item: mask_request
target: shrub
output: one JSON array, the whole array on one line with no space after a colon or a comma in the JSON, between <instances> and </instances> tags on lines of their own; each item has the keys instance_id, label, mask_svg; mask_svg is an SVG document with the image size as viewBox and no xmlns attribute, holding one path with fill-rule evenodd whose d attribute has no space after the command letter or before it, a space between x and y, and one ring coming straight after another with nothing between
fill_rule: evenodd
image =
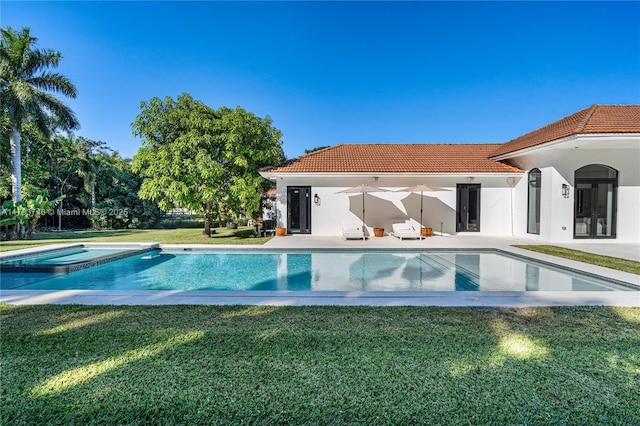
<instances>
[{"instance_id":1,"label":"shrub","mask_svg":"<svg viewBox=\"0 0 640 426\"><path fill-rule=\"evenodd\" d=\"M166 229L189 228L204 228L204 220L200 218L192 219L181 219L163 218L155 224L154 228L159 229ZM219 226L219 223L214 222L210 225L215 228Z\"/></svg>"}]
</instances>

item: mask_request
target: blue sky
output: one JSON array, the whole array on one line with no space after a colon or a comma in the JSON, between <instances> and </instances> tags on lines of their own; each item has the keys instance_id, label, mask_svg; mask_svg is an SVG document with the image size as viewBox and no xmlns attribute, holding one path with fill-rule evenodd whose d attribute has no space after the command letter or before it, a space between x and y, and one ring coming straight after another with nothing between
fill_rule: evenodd
<instances>
[{"instance_id":1,"label":"blue sky","mask_svg":"<svg viewBox=\"0 0 640 426\"><path fill-rule=\"evenodd\" d=\"M58 50L65 56L58 69L77 85L78 97L67 102L75 111L82 126L77 134L103 141L126 157L133 157L141 142L131 135L131 124L142 100L188 93L212 107L239 105L260 116L269 115L282 134L287 157L301 156L305 148L354 142L504 142L595 103L640 103L640 2L203 2L111 2L9 1L0 2L0 25L18 28L29 26L40 47Z\"/></svg>"}]
</instances>

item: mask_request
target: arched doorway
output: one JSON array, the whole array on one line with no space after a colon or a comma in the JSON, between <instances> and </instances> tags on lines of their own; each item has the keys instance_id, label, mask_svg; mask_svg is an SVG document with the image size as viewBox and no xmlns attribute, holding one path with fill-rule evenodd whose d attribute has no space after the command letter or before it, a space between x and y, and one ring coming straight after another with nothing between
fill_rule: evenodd
<instances>
[{"instance_id":1,"label":"arched doorway","mask_svg":"<svg viewBox=\"0 0 640 426\"><path fill-rule=\"evenodd\" d=\"M616 214L618 175L618 171L606 165L586 165L575 171L575 189L574 238L616 238Z\"/></svg>"}]
</instances>

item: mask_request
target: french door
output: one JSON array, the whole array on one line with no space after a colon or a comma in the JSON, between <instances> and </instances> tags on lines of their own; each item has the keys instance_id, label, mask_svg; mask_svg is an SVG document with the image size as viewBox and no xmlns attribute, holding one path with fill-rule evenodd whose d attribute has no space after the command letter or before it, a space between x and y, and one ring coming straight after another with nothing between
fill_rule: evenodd
<instances>
[{"instance_id":1,"label":"french door","mask_svg":"<svg viewBox=\"0 0 640 426\"><path fill-rule=\"evenodd\" d=\"M458 232L480 232L480 184L457 184L456 230Z\"/></svg>"},{"instance_id":2,"label":"french door","mask_svg":"<svg viewBox=\"0 0 640 426\"><path fill-rule=\"evenodd\" d=\"M616 235L615 230L615 184L604 182L582 182L576 184L575 195L575 219L574 238L615 238Z\"/></svg>"},{"instance_id":3,"label":"french door","mask_svg":"<svg viewBox=\"0 0 640 426\"><path fill-rule=\"evenodd\" d=\"M618 178L618 171L605 165L590 164L575 171L574 220L574 238L616 238L616 213Z\"/></svg>"},{"instance_id":4,"label":"french door","mask_svg":"<svg viewBox=\"0 0 640 426\"><path fill-rule=\"evenodd\" d=\"M287 188L287 213L288 233L294 233L307 234L311 233L311 187L291 186Z\"/></svg>"}]
</instances>

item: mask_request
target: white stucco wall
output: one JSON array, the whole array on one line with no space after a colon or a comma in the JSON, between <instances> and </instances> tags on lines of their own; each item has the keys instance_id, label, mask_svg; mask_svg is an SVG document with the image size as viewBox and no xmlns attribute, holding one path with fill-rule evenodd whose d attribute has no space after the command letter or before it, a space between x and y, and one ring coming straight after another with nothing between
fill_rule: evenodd
<instances>
[{"instance_id":1,"label":"white stucco wall","mask_svg":"<svg viewBox=\"0 0 640 426\"><path fill-rule=\"evenodd\" d=\"M608 166L618 171L617 211L616 224L616 238L612 241L623 242L640 242L640 149L640 137L635 143L627 143L625 148L595 149L596 143L605 148L611 141L603 137L599 141L591 138L588 148L575 147L579 142L533 152L515 157L510 160L526 172L516 189L514 212L516 218L514 222L515 235L551 242L567 242L584 241L574 239L574 181L575 171L587 165L596 164ZM536 167L542 171L541 228L539 236L527 234L527 173ZM562 183L570 186L569 198L562 197Z\"/></svg>"},{"instance_id":2,"label":"white stucco wall","mask_svg":"<svg viewBox=\"0 0 640 426\"><path fill-rule=\"evenodd\" d=\"M506 175L493 176L488 175L468 174L470 175L443 176L403 177L379 176L377 181L373 176L310 177L306 176L282 176L277 178L278 205L282 226L287 227L287 218L286 195L288 186L310 186L312 197L317 194L319 198L319 204L311 203L311 234L322 236L332 236L341 235L342 222L362 224L362 194L347 194L339 192L350 187L365 184L379 187L393 192L365 194L365 217L368 234L373 235L373 227L384 227L386 232L390 231L394 222L409 219L418 224L420 220L420 193L394 192L399 189L422 183L448 189L450 191L443 191L424 193L423 202L423 226L432 228L434 232L456 234L456 184L468 184L467 176L474 176L473 184L481 184L481 194L480 233L473 232L468 234L499 235L512 235L512 210L511 189L508 185Z\"/></svg>"}]
</instances>

